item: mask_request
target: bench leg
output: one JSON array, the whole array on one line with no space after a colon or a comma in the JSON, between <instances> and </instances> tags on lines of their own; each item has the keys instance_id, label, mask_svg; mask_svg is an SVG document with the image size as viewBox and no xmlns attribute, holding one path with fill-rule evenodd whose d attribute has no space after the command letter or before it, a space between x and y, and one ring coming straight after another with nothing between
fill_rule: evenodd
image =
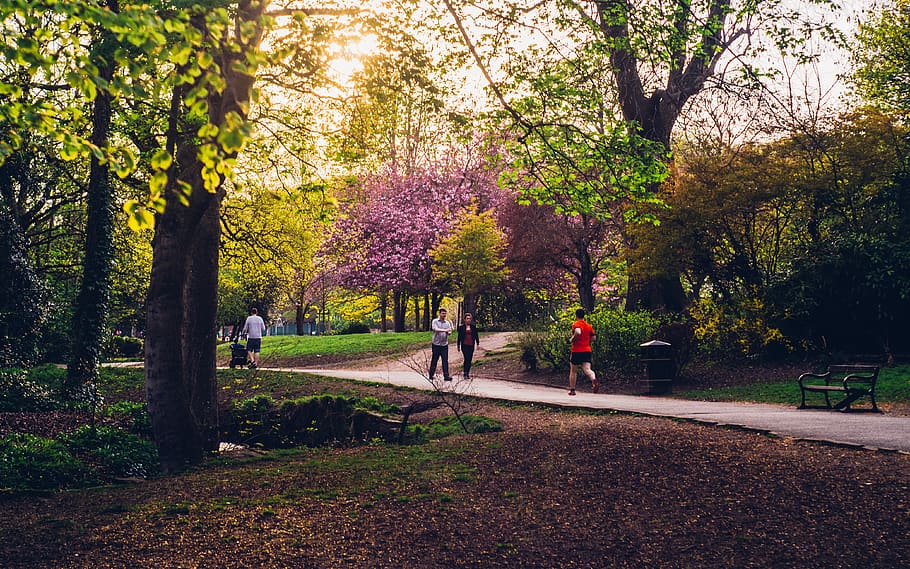
<instances>
[{"instance_id":1,"label":"bench leg","mask_svg":"<svg viewBox=\"0 0 910 569\"><path fill-rule=\"evenodd\" d=\"M844 399L835 405L833 409L841 410L847 412L851 410L850 405L861 397L869 395L872 402L873 411L880 412L876 404L873 393L865 391L849 391Z\"/></svg>"},{"instance_id":2,"label":"bench leg","mask_svg":"<svg viewBox=\"0 0 910 569\"><path fill-rule=\"evenodd\" d=\"M832 409L832 407L828 391L820 392L824 394L825 401L825 406L821 407L820 405L812 406L807 405L806 400L806 393L808 390L801 388L801 403L797 409L819 409L823 408L828 409Z\"/></svg>"}]
</instances>

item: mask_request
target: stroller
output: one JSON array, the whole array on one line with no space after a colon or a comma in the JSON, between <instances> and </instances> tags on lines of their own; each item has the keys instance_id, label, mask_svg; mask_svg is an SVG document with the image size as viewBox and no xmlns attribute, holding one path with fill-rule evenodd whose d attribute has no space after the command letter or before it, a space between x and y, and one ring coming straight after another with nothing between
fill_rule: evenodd
<instances>
[{"instance_id":1,"label":"stroller","mask_svg":"<svg viewBox=\"0 0 910 569\"><path fill-rule=\"evenodd\" d=\"M231 355L229 366L232 369L238 366L242 367L247 366L250 362L247 349L245 344L241 343L238 340L231 344L230 343Z\"/></svg>"}]
</instances>

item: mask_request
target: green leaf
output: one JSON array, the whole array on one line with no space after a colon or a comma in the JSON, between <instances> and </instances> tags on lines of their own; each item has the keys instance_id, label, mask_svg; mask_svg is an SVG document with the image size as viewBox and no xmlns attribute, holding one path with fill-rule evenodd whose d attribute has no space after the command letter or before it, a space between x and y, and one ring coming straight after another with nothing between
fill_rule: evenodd
<instances>
[{"instance_id":1,"label":"green leaf","mask_svg":"<svg viewBox=\"0 0 910 569\"><path fill-rule=\"evenodd\" d=\"M150 179L149 183L150 193L154 195L163 193L168 181L168 176L167 172L156 172Z\"/></svg>"},{"instance_id":2,"label":"green leaf","mask_svg":"<svg viewBox=\"0 0 910 569\"><path fill-rule=\"evenodd\" d=\"M156 170L164 171L171 167L173 160L171 155L167 150L162 148L156 151L151 158L151 167Z\"/></svg>"},{"instance_id":3,"label":"green leaf","mask_svg":"<svg viewBox=\"0 0 910 569\"><path fill-rule=\"evenodd\" d=\"M139 232L143 230L154 228L154 215L141 205L135 200L128 200L123 207L128 216L127 222L129 228L135 232Z\"/></svg>"}]
</instances>

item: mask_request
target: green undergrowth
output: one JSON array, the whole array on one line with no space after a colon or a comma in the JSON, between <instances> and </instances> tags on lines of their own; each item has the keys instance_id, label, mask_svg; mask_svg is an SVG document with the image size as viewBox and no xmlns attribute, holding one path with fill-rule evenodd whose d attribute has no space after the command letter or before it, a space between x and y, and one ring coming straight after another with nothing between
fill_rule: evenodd
<instances>
[{"instance_id":1,"label":"green undergrowth","mask_svg":"<svg viewBox=\"0 0 910 569\"><path fill-rule=\"evenodd\" d=\"M252 457L226 454L196 470L192 477L203 480L210 477L215 481L222 481L227 470L235 484L255 486L263 491L242 500L236 498L210 497L190 503L155 504L153 508L158 515L177 515L191 518L212 513L253 506L266 511L282 507L295 507L304 499L331 502L356 500L362 508L368 509L380 502L393 502L402 504L435 502L445 504L453 498L449 489L476 483L477 471L468 458L475 450L477 439L469 438L438 444L434 443L414 446L400 446L376 442L342 452L328 447L280 449ZM290 477L295 484L286 483Z\"/></svg>"},{"instance_id":2,"label":"green undergrowth","mask_svg":"<svg viewBox=\"0 0 910 569\"><path fill-rule=\"evenodd\" d=\"M22 433L11 433L0 440L0 489L25 490L49 490L90 486L125 477L150 477L158 473L158 455L153 443L138 436L113 427L102 426L92 427L87 425L53 439Z\"/></svg>"}]
</instances>

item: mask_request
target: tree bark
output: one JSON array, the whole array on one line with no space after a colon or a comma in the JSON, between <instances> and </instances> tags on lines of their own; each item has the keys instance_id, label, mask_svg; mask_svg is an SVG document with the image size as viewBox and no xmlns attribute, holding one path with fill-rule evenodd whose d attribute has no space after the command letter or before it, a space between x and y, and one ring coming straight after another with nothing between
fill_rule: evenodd
<instances>
[{"instance_id":1,"label":"tree bark","mask_svg":"<svg viewBox=\"0 0 910 569\"><path fill-rule=\"evenodd\" d=\"M629 4L624 0L598 0L596 4L600 29L610 47L610 60L621 107L625 120L638 125L644 138L661 144L669 152L672 130L686 102L702 90L706 81L714 72L715 66L724 49L721 38L730 4L729 0L711 0L698 44L690 53L686 53L686 42L682 42L674 53L670 54L671 68L664 85L647 96L638 69L639 62L629 40ZM643 274L636 272L634 266L630 266L626 308L681 310L686 303L679 270L669 268L662 274ZM676 20L668 23L681 31L685 29L692 14L688 11L680 10Z\"/></svg>"},{"instance_id":2,"label":"tree bark","mask_svg":"<svg viewBox=\"0 0 910 569\"><path fill-rule=\"evenodd\" d=\"M111 183L109 162L100 160L92 153L87 192L87 216L83 271L71 327L72 341L64 391L68 398L78 397L84 386L94 382L101 356L103 334L109 306L114 255L113 234L114 221L113 188ZM112 116L112 94L106 89L99 89L93 103L91 142L100 149L108 147ZM95 43L93 56L99 71L99 76L107 82L111 81L117 67L112 56L116 39L111 33L103 31ZM106 6L113 12L119 11L116 0L109 0Z\"/></svg>"},{"instance_id":3,"label":"tree bark","mask_svg":"<svg viewBox=\"0 0 910 569\"><path fill-rule=\"evenodd\" d=\"M405 332L405 317L407 298L406 294L397 290L393 292L393 328L396 333Z\"/></svg>"},{"instance_id":4,"label":"tree bark","mask_svg":"<svg viewBox=\"0 0 910 569\"><path fill-rule=\"evenodd\" d=\"M380 291L379 294L380 306L379 304L380 312L380 332L388 332L387 319L388 297L388 291Z\"/></svg>"},{"instance_id":5,"label":"tree bark","mask_svg":"<svg viewBox=\"0 0 910 569\"><path fill-rule=\"evenodd\" d=\"M175 150L175 166L165 191L166 209L159 217L153 242L153 262L149 289L145 362L147 398L150 416L164 473L172 473L201 461L207 451L214 450L218 445L217 394L215 379L215 337L219 243L221 228L218 215L225 190L220 185L216 192L207 192L201 174L202 166L197 158L198 142L193 138L194 128L170 128L168 150ZM226 89L208 96L210 123L223 127L230 112L245 118L255 77L242 72L233 64L246 55L223 45L217 56ZM259 22L268 2L256 3L244 0L237 5L238 34L245 23L256 23L255 34L246 35L239 44L246 50L258 49L262 31ZM181 204L177 191L177 177L192 186L188 205ZM182 93L174 93L171 110L172 127L180 120ZM204 22L196 21L197 28L204 29Z\"/></svg>"}]
</instances>

